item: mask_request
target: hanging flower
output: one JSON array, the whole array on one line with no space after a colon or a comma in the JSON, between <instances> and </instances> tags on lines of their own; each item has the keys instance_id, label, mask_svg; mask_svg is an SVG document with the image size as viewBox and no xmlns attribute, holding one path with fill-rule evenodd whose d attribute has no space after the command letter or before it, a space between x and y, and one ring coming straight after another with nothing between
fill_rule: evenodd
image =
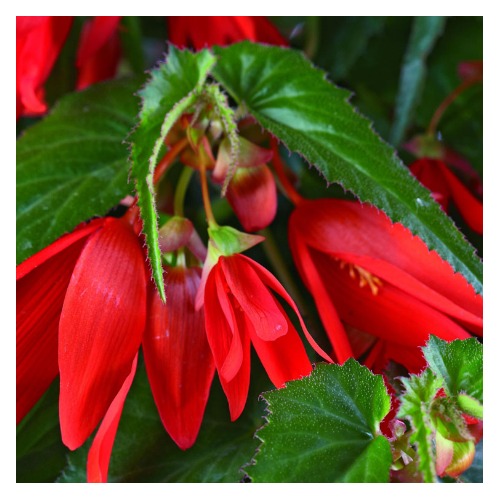
<instances>
[{"instance_id":1,"label":"hanging flower","mask_svg":"<svg viewBox=\"0 0 500 500\"><path fill-rule=\"evenodd\" d=\"M456 274L448 263L442 260L436 252L429 252L425 244L400 224L393 224L387 216L371 206L351 201L332 199L300 201L289 221L289 240L295 262L306 285L313 296L338 361L342 363L354 353L341 321L380 340L374 347L376 356L385 354L410 368L419 364L414 361L406 362L408 352L417 355L431 333L446 340L463 339L469 337L468 330L482 336L482 300L460 274ZM397 355L398 351L407 353L403 356Z\"/></svg>"},{"instance_id":2,"label":"hanging flower","mask_svg":"<svg viewBox=\"0 0 500 500\"><path fill-rule=\"evenodd\" d=\"M276 27L263 16L168 16L169 40L180 48L187 47L193 47L198 50L215 45L225 45L244 40L287 46L287 42L280 34Z\"/></svg>"},{"instance_id":3,"label":"hanging flower","mask_svg":"<svg viewBox=\"0 0 500 500\"><path fill-rule=\"evenodd\" d=\"M48 78L67 37L72 24L72 16L16 16L16 119L22 116L35 116L45 113L47 109L45 98L44 84Z\"/></svg>"},{"instance_id":4,"label":"hanging flower","mask_svg":"<svg viewBox=\"0 0 500 500\"><path fill-rule=\"evenodd\" d=\"M121 55L121 48L118 30L121 16L96 16L92 19L87 21L82 29L75 64L78 70L77 90L81 90L97 82L114 77L116 72Z\"/></svg>"}]
</instances>

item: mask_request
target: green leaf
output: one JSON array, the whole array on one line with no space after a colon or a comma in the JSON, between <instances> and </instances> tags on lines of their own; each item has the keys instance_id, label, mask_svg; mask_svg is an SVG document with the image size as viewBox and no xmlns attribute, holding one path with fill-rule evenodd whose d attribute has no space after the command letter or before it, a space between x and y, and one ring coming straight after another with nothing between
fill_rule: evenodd
<instances>
[{"instance_id":1,"label":"green leaf","mask_svg":"<svg viewBox=\"0 0 500 500\"><path fill-rule=\"evenodd\" d=\"M299 153L318 168L328 182L337 182L353 192L364 202L369 202L385 212L393 222L400 222L423 240L431 250L435 250L471 283L478 293L482 293L482 264L472 248L424 187L413 177L395 154L394 150L380 139L372 129L369 121L357 113L348 102L349 92L337 88L326 80L323 72L313 67L303 55L292 50L243 42L226 48L214 47L214 52L221 57L212 73L225 87L238 103L243 103L260 124L278 138L291 150Z\"/></svg>"},{"instance_id":2,"label":"green leaf","mask_svg":"<svg viewBox=\"0 0 500 500\"><path fill-rule=\"evenodd\" d=\"M54 482L60 474L61 469L66 465L65 452L67 448L62 444L59 426L58 413L59 378L57 378L42 397L16 428L16 479L17 483L34 482Z\"/></svg>"},{"instance_id":3,"label":"green leaf","mask_svg":"<svg viewBox=\"0 0 500 500\"><path fill-rule=\"evenodd\" d=\"M139 117L139 124L129 138L132 145L132 162L131 177L135 182L148 253L152 268L152 273L161 298L165 302L165 295L160 251L158 241L158 229L153 180L153 175L164 140L169 131L178 118L196 103L209 70L215 62L215 57L206 49L194 54L187 50L181 51L171 44L166 61L157 69L151 72L151 78L139 94L142 100L142 107Z\"/></svg>"},{"instance_id":4,"label":"green leaf","mask_svg":"<svg viewBox=\"0 0 500 500\"><path fill-rule=\"evenodd\" d=\"M125 403L111 457L108 482L239 482L243 476L239 469L255 451L256 443L253 437L255 429L263 425L264 404L259 401L259 393L270 388L270 384L262 368L256 363L252 363L252 373L250 389L246 407L242 415L233 423L230 419L227 401L217 377L212 386L204 418L197 441L193 447L185 451L180 450L167 434L161 422L153 399L144 365L139 367L135 378ZM79 449L68 454L69 464L58 481L62 482L86 482L86 466L87 454L92 442L92 437Z\"/></svg>"},{"instance_id":5,"label":"green leaf","mask_svg":"<svg viewBox=\"0 0 500 500\"><path fill-rule=\"evenodd\" d=\"M402 378L406 391L401 397L401 405L398 413L397 418L408 418L411 422L414 432L411 438L412 442L416 443L419 459L419 470L423 473L425 482L437 482L437 478L435 468L435 452L434 452L431 439L434 431L431 420L431 405L438 390L442 387L443 379L436 376L430 369L426 369L420 376L413 375L409 378Z\"/></svg>"},{"instance_id":6,"label":"green leaf","mask_svg":"<svg viewBox=\"0 0 500 500\"><path fill-rule=\"evenodd\" d=\"M483 403L483 345L474 338L470 338L465 340L456 340L449 343L435 336L431 335L426 345L423 349L424 355L430 367L436 375L444 379L444 386L446 391L449 396L457 397L461 393L465 393L470 396Z\"/></svg>"},{"instance_id":7,"label":"green leaf","mask_svg":"<svg viewBox=\"0 0 500 500\"><path fill-rule=\"evenodd\" d=\"M263 396L268 403L268 423L255 434L262 442L253 464L244 470L256 482L388 482L392 458L390 444L384 436L379 435L379 424L390 410L390 400L381 376L376 376L350 358L343 366L332 364L318 364L309 377L289 382L286 388L267 393Z\"/></svg>"},{"instance_id":8,"label":"green leaf","mask_svg":"<svg viewBox=\"0 0 500 500\"><path fill-rule=\"evenodd\" d=\"M397 147L403 138L406 130L410 123L419 100L426 76L426 60L435 45L436 41L443 31L446 18L442 16L418 16L414 18L412 30L401 71L398 95L396 100L395 117L391 132L391 143Z\"/></svg>"},{"instance_id":9,"label":"green leaf","mask_svg":"<svg viewBox=\"0 0 500 500\"><path fill-rule=\"evenodd\" d=\"M127 79L100 83L82 92L71 94L63 98L46 118L27 130L17 142L16 195L16 260L18 264L48 245L81 222L97 215L102 216L133 189L127 182L127 147L123 142L132 127L139 108L139 100L133 95L140 85L140 80Z\"/></svg>"}]
</instances>

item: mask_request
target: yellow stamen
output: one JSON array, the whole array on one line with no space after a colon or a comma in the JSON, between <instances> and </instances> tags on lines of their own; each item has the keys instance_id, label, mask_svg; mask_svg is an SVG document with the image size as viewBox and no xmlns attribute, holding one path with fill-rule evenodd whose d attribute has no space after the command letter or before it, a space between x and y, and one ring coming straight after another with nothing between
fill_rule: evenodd
<instances>
[{"instance_id":1,"label":"yellow stamen","mask_svg":"<svg viewBox=\"0 0 500 500\"><path fill-rule=\"evenodd\" d=\"M334 256L333 259L339 262L340 269L343 270L348 265L349 275L352 279L359 279L359 283L360 289L368 285L373 295L377 295L380 288L383 284L382 280L368 271L361 267L355 264L350 263L342 260Z\"/></svg>"}]
</instances>

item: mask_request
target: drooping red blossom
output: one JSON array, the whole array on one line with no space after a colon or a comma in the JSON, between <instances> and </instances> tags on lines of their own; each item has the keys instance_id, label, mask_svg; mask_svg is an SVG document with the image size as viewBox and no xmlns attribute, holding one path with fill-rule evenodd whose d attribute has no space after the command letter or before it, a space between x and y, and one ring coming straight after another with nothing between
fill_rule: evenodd
<instances>
[{"instance_id":1,"label":"drooping red blossom","mask_svg":"<svg viewBox=\"0 0 500 500\"><path fill-rule=\"evenodd\" d=\"M421 239L412 235L410 231L400 224L393 224L384 213L371 206L352 201L332 199L302 201L292 214L289 223L289 240L295 262L306 285L313 296L338 361L342 363L353 354L347 335L341 321L357 329L380 339L374 348L374 355L393 359L412 369L421 355L420 350L431 333L446 340L469 338L468 330L482 336L482 297L476 294L468 282L434 251L430 252ZM405 362L411 352L416 359L410 363Z\"/></svg>"},{"instance_id":2,"label":"drooping red blossom","mask_svg":"<svg viewBox=\"0 0 500 500\"><path fill-rule=\"evenodd\" d=\"M305 335L313 346L325 359L330 359L319 347L309 334L294 302L274 276L260 265L242 254L234 254L230 256L220 256L217 262L210 272L206 283L204 298L207 336L222 386L228 400L232 421L239 417L245 405L248 393L250 374L250 344L253 345L270 379L277 388L283 387L285 382L309 375L312 367L300 338L283 308L272 292L282 297L292 308L298 317Z\"/></svg>"},{"instance_id":3,"label":"drooping red blossom","mask_svg":"<svg viewBox=\"0 0 500 500\"><path fill-rule=\"evenodd\" d=\"M72 16L17 16L16 21L16 120L21 116L35 116L45 113L47 109L45 98L44 84L49 76L70 30L72 22Z\"/></svg>"},{"instance_id":4,"label":"drooping red blossom","mask_svg":"<svg viewBox=\"0 0 500 500\"><path fill-rule=\"evenodd\" d=\"M163 423L169 434L181 449L185 450L193 445L198 434L207 402L215 368L205 329L205 317L203 309L196 311L195 306L196 293L200 283L201 269L196 267L190 268L179 266L165 269L166 304L163 303L153 285L149 288L147 325L143 341L144 358L154 398Z\"/></svg>"},{"instance_id":5,"label":"drooping red blossom","mask_svg":"<svg viewBox=\"0 0 500 500\"><path fill-rule=\"evenodd\" d=\"M63 442L71 449L77 448L87 439L104 415L129 374L132 362L141 342L146 320L146 269L142 248L133 226L135 220L134 209L121 219L110 218L98 219L61 238L17 267L17 306L18 372L17 389L19 402L17 406L18 420L22 419L59 372L60 376L60 422Z\"/></svg>"},{"instance_id":6,"label":"drooping red blossom","mask_svg":"<svg viewBox=\"0 0 500 500\"><path fill-rule=\"evenodd\" d=\"M87 21L82 29L75 64L78 70L77 90L81 90L97 82L114 77L116 72L121 55L121 48L118 27L122 16L97 16L92 19Z\"/></svg>"},{"instance_id":7,"label":"drooping red blossom","mask_svg":"<svg viewBox=\"0 0 500 500\"><path fill-rule=\"evenodd\" d=\"M168 16L169 40L179 48L188 47L193 47L198 50L215 45L226 45L244 40L267 43L269 44L287 46L288 42L283 38L275 26L263 16Z\"/></svg>"},{"instance_id":8,"label":"drooping red blossom","mask_svg":"<svg viewBox=\"0 0 500 500\"><path fill-rule=\"evenodd\" d=\"M479 234L483 234L483 205L462 183L458 178L447 166L444 162L438 159L426 158L420 158L411 164L409 168L419 181L432 192L433 197L442 207L445 212L448 212L450 199L452 199L459 212L469 227Z\"/></svg>"}]
</instances>

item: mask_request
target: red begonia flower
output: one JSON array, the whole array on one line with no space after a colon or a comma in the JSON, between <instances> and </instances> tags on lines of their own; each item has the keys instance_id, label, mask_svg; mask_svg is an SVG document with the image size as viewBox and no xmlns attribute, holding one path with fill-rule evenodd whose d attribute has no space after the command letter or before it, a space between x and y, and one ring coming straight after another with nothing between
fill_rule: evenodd
<instances>
[{"instance_id":1,"label":"red begonia flower","mask_svg":"<svg viewBox=\"0 0 500 500\"><path fill-rule=\"evenodd\" d=\"M197 50L214 45L225 45L244 40L248 40L276 45L288 45L287 41L282 37L276 27L263 16L168 16L169 40L178 47L193 47Z\"/></svg>"},{"instance_id":2,"label":"red begonia flower","mask_svg":"<svg viewBox=\"0 0 500 500\"><path fill-rule=\"evenodd\" d=\"M121 54L121 48L118 27L122 16L97 16L86 22L82 30L76 60L76 66L78 70L77 90L81 90L97 82L114 77L117 69Z\"/></svg>"},{"instance_id":3,"label":"red begonia flower","mask_svg":"<svg viewBox=\"0 0 500 500\"><path fill-rule=\"evenodd\" d=\"M440 203L444 211L448 213L449 201L451 197L455 205L469 227L479 234L483 234L483 205L462 183L451 171L444 162L438 159L425 158L421 158L412 163L409 168L421 183L431 191L435 200Z\"/></svg>"},{"instance_id":4,"label":"red begonia flower","mask_svg":"<svg viewBox=\"0 0 500 500\"><path fill-rule=\"evenodd\" d=\"M482 297L476 294L468 282L434 251L429 252L427 246L399 223L393 224L384 213L371 206L352 201L332 199L321 199L301 202L292 214L289 224L289 239L295 262L306 285L312 294L337 358L341 363L353 355L348 338L340 320L384 341L378 348L390 349L384 353L393 356L399 347L413 350L424 345L430 333L446 340L463 339L469 336L467 329L482 336ZM406 361L402 356L397 362Z\"/></svg>"},{"instance_id":5,"label":"red begonia flower","mask_svg":"<svg viewBox=\"0 0 500 500\"><path fill-rule=\"evenodd\" d=\"M45 93L43 86L46 81L63 46L71 27L72 21L72 16L17 16L16 21L16 120L21 116L36 116L46 112Z\"/></svg>"},{"instance_id":6,"label":"red begonia flower","mask_svg":"<svg viewBox=\"0 0 500 500\"><path fill-rule=\"evenodd\" d=\"M195 297L200 282L201 268L185 268L180 266L166 268L165 281L167 300L165 305L152 284L149 291L147 325L143 340L143 349L145 362L155 402L166 430L183 451L193 445L199 432L215 369L214 363L205 331L205 318L203 309L195 311Z\"/></svg>"},{"instance_id":7,"label":"red begonia flower","mask_svg":"<svg viewBox=\"0 0 500 500\"><path fill-rule=\"evenodd\" d=\"M326 359L330 359L319 347L309 334L294 302L274 276L256 262L240 254L228 256L221 256L210 272L206 283L204 300L205 304L206 332L222 386L228 400L232 420L237 419L243 410L247 398L250 374L250 343L253 345L270 379L277 388L283 387L285 382L309 375L312 367L299 336L282 307L271 291L277 293L291 306L298 317L305 335L316 350Z\"/></svg>"}]
</instances>

